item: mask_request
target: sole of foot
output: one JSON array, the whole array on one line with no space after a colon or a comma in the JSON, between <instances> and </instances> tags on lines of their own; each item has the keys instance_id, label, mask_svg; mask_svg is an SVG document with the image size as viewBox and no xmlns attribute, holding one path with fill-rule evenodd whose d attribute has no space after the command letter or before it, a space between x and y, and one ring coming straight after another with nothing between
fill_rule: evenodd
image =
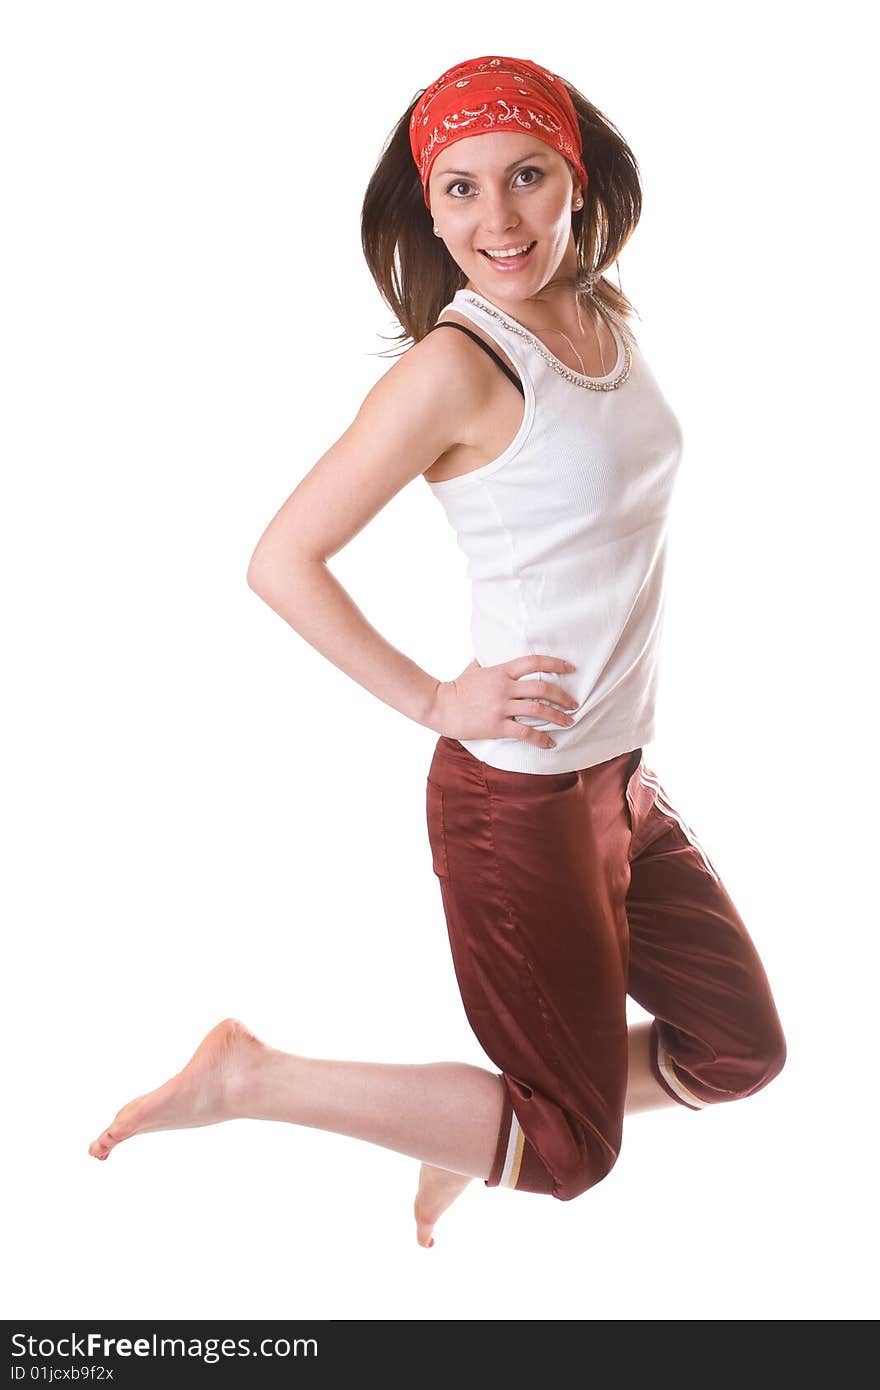
<instances>
[{"instance_id":1,"label":"sole of foot","mask_svg":"<svg viewBox=\"0 0 880 1390\"><path fill-rule=\"evenodd\" d=\"M138 1134L159 1130L205 1126L238 1117L238 1096L243 1077L267 1048L239 1019L227 1018L210 1030L182 1070L158 1088L135 1098L120 1109L111 1123L89 1147L89 1155L104 1161L118 1144Z\"/></svg>"},{"instance_id":2,"label":"sole of foot","mask_svg":"<svg viewBox=\"0 0 880 1390\"><path fill-rule=\"evenodd\" d=\"M434 1245L433 1228L439 1217L465 1189L473 1181L471 1177L423 1163L420 1170L419 1187L414 1203L417 1243L427 1249Z\"/></svg>"}]
</instances>

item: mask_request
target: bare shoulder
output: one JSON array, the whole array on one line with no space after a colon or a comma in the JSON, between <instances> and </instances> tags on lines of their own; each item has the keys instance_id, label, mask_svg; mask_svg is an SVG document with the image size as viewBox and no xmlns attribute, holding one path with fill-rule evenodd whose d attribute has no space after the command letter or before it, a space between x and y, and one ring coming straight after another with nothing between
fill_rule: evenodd
<instances>
[{"instance_id":1,"label":"bare shoulder","mask_svg":"<svg viewBox=\"0 0 880 1390\"><path fill-rule=\"evenodd\" d=\"M441 416L445 417L448 437L435 456L441 478L448 459L465 451L484 448L487 413L491 415L498 408L500 383L502 408L505 400L504 378L492 356L478 346L468 334L478 337L519 379L520 370L490 334L484 331L467 316L452 310L445 310L439 325L405 354L403 361L409 360L409 377L418 379L419 389L427 388L436 400ZM468 333L444 330L441 326L447 322L467 329Z\"/></svg>"},{"instance_id":2,"label":"bare shoulder","mask_svg":"<svg viewBox=\"0 0 880 1390\"><path fill-rule=\"evenodd\" d=\"M444 310L441 323L451 322L467 329L481 339L513 371L518 375L518 369L495 339L467 316L455 310ZM486 379L490 380L493 375L491 360L463 333L432 333L428 336L458 340L459 344L467 345L459 349L459 357L464 362L476 365L478 359L482 359L482 363L486 369Z\"/></svg>"},{"instance_id":3,"label":"bare shoulder","mask_svg":"<svg viewBox=\"0 0 880 1390\"><path fill-rule=\"evenodd\" d=\"M368 393L358 413L356 429L399 442L400 456L410 456L410 477L425 472L435 460L472 437L475 422L485 408L491 382L490 364L484 353L461 332L432 331L400 355Z\"/></svg>"},{"instance_id":4,"label":"bare shoulder","mask_svg":"<svg viewBox=\"0 0 880 1390\"><path fill-rule=\"evenodd\" d=\"M466 316L453 310L446 310L439 324L409 350L400 361L408 361L411 372L426 375L429 381L441 378L446 389L455 393L457 405L464 407L470 405L479 410L484 406L499 372L488 355L469 337L468 332L479 338L515 373L518 369L494 339ZM452 324L467 329L468 333L442 331L443 324Z\"/></svg>"},{"instance_id":5,"label":"bare shoulder","mask_svg":"<svg viewBox=\"0 0 880 1390\"><path fill-rule=\"evenodd\" d=\"M412 456L420 461L416 471L424 473L434 462L458 447L471 447L482 437L482 422L498 388L499 372L497 365L466 333L441 329L429 333L400 356L368 394L360 413L379 427L418 436L419 448ZM441 323L456 322L480 338L515 372L516 368L494 340L465 316L446 310Z\"/></svg>"},{"instance_id":6,"label":"bare shoulder","mask_svg":"<svg viewBox=\"0 0 880 1390\"><path fill-rule=\"evenodd\" d=\"M485 354L462 333L432 332L399 357L369 391L352 422L300 482L262 535L251 563L251 574L276 572L293 552L325 560L332 558L410 481L427 473L437 460L450 455L479 428L478 422L491 391L491 380L479 358L492 366Z\"/></svg>"}]
</instances>

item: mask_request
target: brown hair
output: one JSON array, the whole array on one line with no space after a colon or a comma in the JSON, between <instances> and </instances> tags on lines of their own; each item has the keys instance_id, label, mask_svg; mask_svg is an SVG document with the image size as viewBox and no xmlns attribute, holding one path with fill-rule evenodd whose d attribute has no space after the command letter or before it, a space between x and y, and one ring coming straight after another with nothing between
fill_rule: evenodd
<instances>
[{"instance_id":1,"label":"brown hair","mask_svg":"<svg viewBox=\"0 0 880 1390\"><path fill-rule=\"evenodd\" d=\"M382 296L405 329L393 342L420 341L434 325L438 315L468 279L435 234L409 141L409 117L423 93L418 92L390 135L366 190L361 214L361 239L366 262ZM595 281L592 294L588 294L588 272L602 272L612 265L635 229L641 215L642 197L638 166L631 149L611 121L566 80L562 78L575 106L583 143L584 161L589 177L583 208L573 214L573 229L579 268L572 282L579 307L596 299L616 313L624 328L629 328L626 317L638 313L623 292L603 277Z\"/></svg>"}]
</instances>

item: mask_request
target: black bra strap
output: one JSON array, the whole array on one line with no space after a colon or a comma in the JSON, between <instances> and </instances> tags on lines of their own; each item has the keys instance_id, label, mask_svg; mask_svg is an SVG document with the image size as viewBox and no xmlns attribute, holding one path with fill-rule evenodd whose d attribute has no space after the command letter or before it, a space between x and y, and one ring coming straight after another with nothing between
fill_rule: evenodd
<instances>
[{"instance_id":1,"label":"black bra strap","mask_svg":"<svg viewBox=\"0 0 880 1390\"><path fill-rule=\"evenodd\" d=\"M450 321L444 321L434 325L430 331L442 327L450 327L459 329L466 334L475 342L489 355L493 358L524 397L524 389L518 376L506 365L495 351L481 338L469 329L460 324Z\"/></svg>"}]
</instances>

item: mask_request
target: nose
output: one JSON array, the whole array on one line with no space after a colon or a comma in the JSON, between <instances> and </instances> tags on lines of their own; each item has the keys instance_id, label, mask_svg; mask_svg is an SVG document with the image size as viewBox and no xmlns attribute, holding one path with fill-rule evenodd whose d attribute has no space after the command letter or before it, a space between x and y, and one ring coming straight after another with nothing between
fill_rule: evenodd
<instances>
[{"instance_id":1,"label":"nose","mask_svg":"<svg viewBox=\"0 0 880 1390\"><path fill-rule=\"evenodd\" d=\"M503 236L512 233L519 224L519 218L505 193L493 195L488 193L483 208L483 224L486 230L484 234L487 241L499 240Z\"/></svg>"}]
</instances>

